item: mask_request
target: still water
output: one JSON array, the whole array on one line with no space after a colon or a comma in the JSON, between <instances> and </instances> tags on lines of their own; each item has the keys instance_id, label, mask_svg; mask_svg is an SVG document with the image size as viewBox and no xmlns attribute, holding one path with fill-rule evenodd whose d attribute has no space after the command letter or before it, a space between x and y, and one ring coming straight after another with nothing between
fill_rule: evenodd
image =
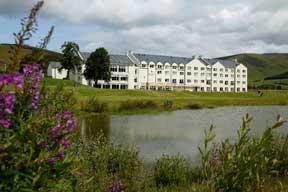
<instances>
[{"instance_id":1,"label":"still water","mask_svg":"<svg viewBox=\"0 0 288 192\"><path fill-rule=\"evenodd\" d=\"M140 157L147 161L151 161L159 157L163 154L180 154L195 161L199 158L198 147L202 143L205 129L209 129L212 124L216 127L216 141L227 138L234 140L237 133L237 129L241 126L242 116L247 113L253 116L253 120L251 123L251 134L259 134L274 123L278 114L287 119L288 117L288 106L250 106L248 107L223 107L212 109L190 110L182 110L149 115L97 115L83 118L81 122L81 136L86 139L91 139L101 131L103 132L105 136L116 143L132 146L136 147L139 151ZM275 131L276 134L282 135L288 133L288 125L286 124L280 129Z\"/></svg>"}]
</instances>

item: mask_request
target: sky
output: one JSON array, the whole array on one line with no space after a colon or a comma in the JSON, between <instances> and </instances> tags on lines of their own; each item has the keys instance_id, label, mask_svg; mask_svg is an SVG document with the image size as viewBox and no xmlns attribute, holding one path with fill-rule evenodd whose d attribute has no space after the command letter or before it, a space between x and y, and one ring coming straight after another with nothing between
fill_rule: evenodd
<instances>
[{"instance_id":1,"label":"sky","mask_svg":"<svg viewBox=\"0 0 288 192\"><path fill-rule=\"evenodd\" d=\"M48 48L55 51L61 51L61 45L66 41L73 41L79 44L81 51L93 51L99 47L104 47L112 54L124 54L129 50L140 53L160 54L165 55L185 56L200 55L208 57L217 57L242 53L253 53L288 52L288 0L46 0L38 18L38 31L27 44L35 45L44 37L51 26L55 25L55 31ZM13 32L18 32L20 28L20 19L28 15L31 8L37 1L33 0L0 0L0 43L13 43Z\"/></svg>"}]
</instances>

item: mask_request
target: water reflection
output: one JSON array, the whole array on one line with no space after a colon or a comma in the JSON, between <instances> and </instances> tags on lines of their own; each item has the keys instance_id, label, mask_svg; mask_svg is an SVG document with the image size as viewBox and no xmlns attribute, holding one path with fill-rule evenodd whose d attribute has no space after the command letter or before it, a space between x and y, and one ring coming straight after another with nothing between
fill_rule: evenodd
<instances>
[{"instance_id":1,"label":"water reflection","mask_svg":"<svg viewBox=\"0 0 288 192\"><path fill-rule=\"evenodd\" d=\"M105 136L118 143L131 145L135 146L139 149L141 157L147 160L153 160L164 154L175 154L180 153L187 157L196 160L199 154L197 148L203 141L204 129L208 129L212 124L216 126L217 141L227 138L235 139L237 131L241 124L241 117L246 113L251 114L254 118L251 124L252 134L258 134L274 123L276 118L277 114L287 118L288 114L287 107L279 106L258 106L256 107L227 107L211 109L193 110L183 110L158 114L148 115L136 115L126 116L122 115L108 116L93 116L83 119L82 124L82 135L86 135L87 138L99 133L100 129L104 132ZM288 133L287 123L284 127L276 132L281 133Z\"/></svg>"}]
</instances>

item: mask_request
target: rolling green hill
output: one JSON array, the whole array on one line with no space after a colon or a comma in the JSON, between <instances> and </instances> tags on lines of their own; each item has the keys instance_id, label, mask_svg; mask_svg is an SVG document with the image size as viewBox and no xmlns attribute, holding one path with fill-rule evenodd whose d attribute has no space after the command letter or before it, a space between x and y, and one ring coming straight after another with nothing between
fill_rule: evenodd
<instances>
[{"instance_id":1,"label":"rolling green hill","mask_svg":"<svg viewBox=\"0 0 288 192\"><path fill-rule=\"evenodd\" d=\"M8 44L0 44L0 61L2 61L6 63L8 63L11 56L9 54L10 47L14 45ZM58 61L61 56L61 54L59 53L47 50L45 50L45 53L49 59L49 60L54 61ZM21 55L24 56L31 53L33 49L37 49L34 47L28 46L24 46L24 47L21 52Z\"/></svg>"},{"instance_id":2,"label":"rolling green hill","mask_svg":"<svg viewBox=\"0 0 288 192\"><path fill-rule=\"evenodd\" d=\"M280 74L286 72L288 72L288 53L271 53L267 54L243 54L235 55L219 58L220 59L229 59L233 60L236 59L241 63L245 64L248 68L249 82L261 81L268 77Z\"/></svg>"}]
</instances>

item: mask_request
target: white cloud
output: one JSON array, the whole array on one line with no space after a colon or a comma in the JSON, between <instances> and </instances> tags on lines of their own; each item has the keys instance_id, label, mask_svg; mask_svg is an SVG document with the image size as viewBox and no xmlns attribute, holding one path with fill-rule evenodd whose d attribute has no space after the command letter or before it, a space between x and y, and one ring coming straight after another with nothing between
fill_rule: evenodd
<instances>
[{"instance_id":1,"label":"white cloud","mask_svg":"<svg viewBox=\"0 0 288 192\"><path fill-rule=\"evenodd\" d=\"M75 41L80 42L83 49L90 51L100 46L104 46L117 53L133 49L143 52L191 56L193 54L201 54L211 56L219 56L244 52L265 52L274 51L279 52L287 50L288 41L286 37L288 33L288 0L280 0L206 0L133 0L45 0L44 17L54 17L68 25L78 33L75 37ZM31 6L37 0L27 0L23 1L9 0L1 0L0 5L0 15L5 16L17 13L22 9Z\"/></svg>"}]
</instances>

